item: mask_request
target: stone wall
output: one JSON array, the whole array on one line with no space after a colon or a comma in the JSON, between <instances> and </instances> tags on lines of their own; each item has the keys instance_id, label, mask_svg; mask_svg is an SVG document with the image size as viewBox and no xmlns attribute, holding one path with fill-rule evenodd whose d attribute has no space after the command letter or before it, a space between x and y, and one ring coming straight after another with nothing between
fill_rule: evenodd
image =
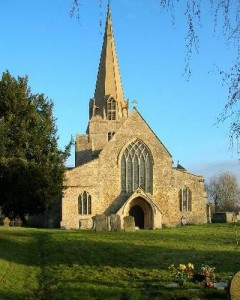
<instances>
[{"instance_id":1,"label":"stone wall","mask_svg":"<svg viewBox=\"0 0 240 300\"><path fill-rule=\"evenodd\" d=\"M94 141L92 151L101 147L101 143L105 145L97 158L67 172L65 184L67 188L64 193L62 209L62 219L61 226L67 228L93 228L93 223L92 218L98 215L105 214L116 214L131 196L121 193L121 157L127 145L136 139L141 140L149 149L152 155L153 163L153 194L149 193L144 196L149 206L153 203L152 210L158 213L153 213L152 228L159 228L163 225L170 226L174 226L180 223L180 219L183 214L179 208L179 190L186 186L192 191L192 211L184 213L188 223L203 223L207 222L206 211L206 194L204 188L204 181L202 177L191 174L183 170L174 169L172 166L172 158L169 152L136 110L130 116L121 126L110 141L106 141L107 137L105 132L108 128L108 121L105 129L99 127L99 133L96 119L94 124L90 124L90 131L89 140ZM78 214L78 196L86 190L92 197L92 211L91 215L82 216ZM123 218L129 213L125 211L121 218ZM104 141L100 141L104 136Z\"/></svg>"}]
</instances>

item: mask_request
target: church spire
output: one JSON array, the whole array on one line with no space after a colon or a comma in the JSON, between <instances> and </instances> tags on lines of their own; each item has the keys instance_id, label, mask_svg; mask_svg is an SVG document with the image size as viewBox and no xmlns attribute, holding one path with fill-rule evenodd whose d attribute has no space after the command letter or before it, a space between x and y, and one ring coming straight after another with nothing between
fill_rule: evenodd
<instances>
[{"instance_id":1,"label":"church spire","mask_svg":"<svg viewBox=\"0 0 240 300\"><path fill-rule=\"evenodd\" d=\"M110 120L117 120L123 117L127 117L128 113L128 106L127 102L124 98L124 95L121 80L116 51L112 26L111 14L110 10L110 6L108 3L108 9L106 21L105 30L101 55L99 66L97 79L94 97L90 102L90 117L95 116Z\"/></svg>"}]
</instances>

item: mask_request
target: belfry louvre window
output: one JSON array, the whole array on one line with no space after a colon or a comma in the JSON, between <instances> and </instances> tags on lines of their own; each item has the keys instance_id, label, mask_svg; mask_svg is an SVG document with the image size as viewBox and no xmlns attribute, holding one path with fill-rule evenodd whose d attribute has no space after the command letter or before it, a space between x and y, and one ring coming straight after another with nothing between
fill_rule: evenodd
<instances>
[{"instance_id":1,"label":"belfry louvre window","mask_svg":"<svg viewBox=\"0 0 240 300\"><path fill-rule=\"evenodd\" d=\"M91 214L91 197L88 192L85 191L79 195L78 200L78 213L81 215L87 215Z\"/></svg>"},{"instance_id":2,"label":"belfry louvre window","mask_svg":"<svg viewBox=\"0 0 240 300\"><path fill-rule=\"evenodd\" d=\"M116 120L116 107L117 105L115 99L111 98L110 98L107 103L107 116L108 120Z\"/></svg>"},{"instance_id":3,"label":"belfry louvre window","mask_svg":"<svg viewBox=\"0 0 240 300\"><path fill-rule=\"evenodd\" d=\"M191 211L192 211L192 193L190 189L186 187L183 187L179 192L179 201L180 211L184 212Z\"/></svg>"},{"instance_id":4,"label":"belfry louvre window","mask_svg":"<svg viewBox=\"0 0 240 300\"><path fill-rule=\"evenodd\" d=\"M145 192L152 193L153 180L152 169L153 164L152 159L150 152L144 143L139 140L136 140L127 146L122 156L121 163L121 188L123 192L132 192L138 188L138 187L142 188Z\"/></svg>"}]
</instances>

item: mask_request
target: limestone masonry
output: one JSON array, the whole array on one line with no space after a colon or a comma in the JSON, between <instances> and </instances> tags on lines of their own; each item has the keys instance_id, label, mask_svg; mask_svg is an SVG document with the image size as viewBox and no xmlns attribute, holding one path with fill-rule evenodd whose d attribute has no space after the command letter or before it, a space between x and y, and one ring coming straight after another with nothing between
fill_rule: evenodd
<instances>
[{"instance_id":1,"label":"limestone masonry","mask_svg":"<svg viewBox=\"0 0 240 300\"><path fill-rule=\"evenodd\" d=\"M136 228L145 229L151 229L180 224L180 220L184 218L189 223L207 223L207 203L203 177L188 173L180 164L174 167L171 155L143 118L135 107L132 112L129 111L128 102L124 97L113 35L110 9L108 8L105 31L94 97L89 104L89 121L86 134L76 135L75 152L75 163L76 167L66 172L65 189L62 201L62 216L61 227L68 229L88 229L96 227L96 221L101 223L101 228L123 229L127 226L126 222L128 216L133 216Z\"/></svg>"}]
</instances>

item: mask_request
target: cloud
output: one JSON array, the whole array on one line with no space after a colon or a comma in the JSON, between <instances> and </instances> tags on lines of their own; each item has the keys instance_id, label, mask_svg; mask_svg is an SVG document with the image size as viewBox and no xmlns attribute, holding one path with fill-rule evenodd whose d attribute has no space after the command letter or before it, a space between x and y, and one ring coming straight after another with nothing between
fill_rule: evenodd
<instances>
[{"instance_id":1,"label":"cloud","mask_svg":"<svg viewBox=\"0 0 240 300\"><path fill-rule=\"evenodd\" d=\"M227 172L237 177L237 179L240 184L240 161L236 159L219 161L208 162L204 161L193 164L188 167L188 171L194 174L198 175L202 175L205 179L207 181L212 177Z\"/></svg>"}]
</instances>

